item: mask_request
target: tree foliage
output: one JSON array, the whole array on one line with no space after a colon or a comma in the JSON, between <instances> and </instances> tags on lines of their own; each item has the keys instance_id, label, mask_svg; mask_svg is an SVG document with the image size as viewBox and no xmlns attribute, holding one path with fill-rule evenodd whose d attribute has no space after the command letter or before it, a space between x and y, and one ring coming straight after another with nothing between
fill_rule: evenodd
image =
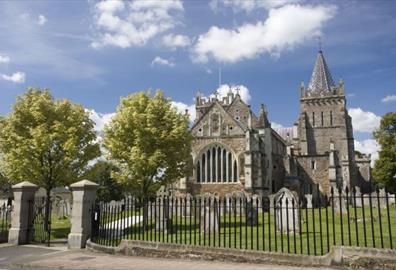
<instances>
[{"instance_id":1,"label":"tree foliage","mask_svg":"<svg viewBox=\"0 0 396 270\"><path fill-rule=\"evenodd\" d=\"M43 91L39 89L29 88L27 92L18 97L11 113L0 120L0 138L1 168L6 177L14 183L28 180L46 189L48 194L51 189L57 186L65 185L75 181L81 177L89 161L97 157L100 153L99 146L95 143L96 135L93 129L94 124L82 106L74 104L67 100L55 100L48 90Z\"/></svg>"},{"instance_id":2,"label":"tree foliage","mask_svg":"<svg viewBox=\"0 0 396 270\"><path fill-rule=\"evenodd\" d=\"M0 171L0 198L5 197L5 198L12 197L13 197L10 181L6 178L4 174Z\"/></svg>"},{"instance_id":3,"label":"tree foliage","mask_svg":"<svg viewBox=\"0 0 396 270\"><path fill-rule=\"evenodd\" d=\"M374 178L380 185L384 186L391 191L396 192L396 112L391 112L384 115L381 120L380 127L377 131L374 132L374 136L377 141L380 145L381 149L379 152L379 158L380 159L376 160L373 172Z\"/></svg>"},{"instance_id":4,"label":"tree foliage","mask_svg":"<svg viewBox=\"0 0 396 270\"><path fill-rule=\"evenodd\" d=\"M115 115L105 129L104 147L108 150L109 158L115 162L120 171L114 173L115 179L139 195L147 195L153 192L159 185L170 183L185 175L187 162L191 151L190 145L191 139L188 116L177 112L172 106L171 100L165 98L163 92L157 91L155 95L144 92L135 93L121 99L120 104Z\"/></svg>"},{"instance_id":5,"label":"tree foliage","mask_svg":"<svg viewBox=\"0 0 396 270\"><path fill-rule=\"evenodd\" d=\"M84 177L100 185L96 193L97 200L101 201L108 202L112 200L118 200L122 199L123 195L123 189L121 185L113 178L111 174L118 171L118 170L114 165L109 162L105 161L99 161L89 168L85 174Z\"/></svg>"}]
</instances>

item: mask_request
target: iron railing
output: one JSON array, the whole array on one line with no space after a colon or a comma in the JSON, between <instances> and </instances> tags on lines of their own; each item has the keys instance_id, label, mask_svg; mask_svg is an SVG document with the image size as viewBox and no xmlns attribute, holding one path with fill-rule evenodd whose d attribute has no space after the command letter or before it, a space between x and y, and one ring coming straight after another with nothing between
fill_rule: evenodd
<instances>
[{"instance_id":1,"label":"iron railing","mask_svg":"<svg viewBox=\"0 0 396 270\"><path fill-rule=\"evenodd\" d=\"M48 244L46 245L50 246L51 224L51 218L52 204L51 200L48 200L44 197L41 198L37 198L29 201L29 222L30 226L29 227L29 242Z\"/></svg>"},{"instance_id":2,"label":"iron railing","mask_svg":"<svg viewBox=\"0 0 396 270\"><path fill-rule=\"evenodd\" d=\"M13 209L11 204L9 205L5 203L2 204L4 205L0 205L0 243L3 242L7 242L8 240L8 233L11 226L11 214Z\"/></svg>"},{"instance_id":3,"label":"iron railing","mask_svg":"<svg viewBox=\"0 0 396 270\"><path fill-rule=\"evenodd\" d=\"M332 246L349 246L387 248L393 249L396 242L396 219L395 196L378 190L372 194L359 194L354 190L331 190L330 196L320 195L318 187L313 196L299 200L286 194L282 197L218 198L214 197L176 198L172 197L150 198L126 198L120 203L99 203L92 208L92 241L101 245L117 246L122 239L126 239L239 249L319 255L327 254Z\"/></svg>"}]
</instances>

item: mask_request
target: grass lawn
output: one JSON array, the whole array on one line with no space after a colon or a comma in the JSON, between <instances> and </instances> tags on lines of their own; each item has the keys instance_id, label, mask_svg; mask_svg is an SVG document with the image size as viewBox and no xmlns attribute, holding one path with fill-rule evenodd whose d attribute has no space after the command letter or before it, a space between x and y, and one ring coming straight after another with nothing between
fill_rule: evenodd
<instances>
[{"instance_id":1,"label":"grass lawn","mask_svg":"<svg viewBox=\"0 0 396 270\"><path fill-rule=\"evenodd\" d=\"M169 234L155 230L155 219L148 218L145 228L142 223L129 227L125 233L123 239L137 239L151 241L233 248L308 254L318 255L326 254L331 246L336 245L362 246L382 248L388 248L396 246L396 209L393 204L389 209L389 221L387 209L369 208L357 208L356 211L352 208L342 215L335 212L333 217L332 207L317 209L300 209L300 223L295 219L296 229L282 234L276 229L275 214L268 212L258 212L258 226L246 225L246 217L225 214L221 210L220 221L220 227L218 231L204 234L200 229L200 222L199 213L194 217L185 217L173 215ZM103 242L104 238L109 239L112 235L107 230L107 237L103 237L104 229L97 242L108 245L118 245L121 239L113 239ZM113 220L120 220L122 215L113 216ZM282 220L283 226L286 226L287 220ZM293 224L293 220L288 220L289 224ZM111 217L108 215L106 219Z\"/></svg>"},{"instance_id":2,"label":"grass lawn","mask_svg":"<svg viewBox=\"0 0 396 270\"><path fill-rule=\"evenodd\" d=\"M64 219L58 219L56 215L54 215L51 220L51 240L60 239L67 239L68 235L70 232L71 225L69 217Z\"/></svg>"},{"instance_id":3,"label":"grass lawn","mask_svg":"<svg viewBox=\"0 0 396 270\"><path fill-rule=\"evenodd\" d=\"M70 232L71 225L69 217L64 219L58 219L57 215L53 213L52 212L51 219L51 223L50 240L65 239L67 239L68 235ZM34 242L43 243L47 242L48 240L48 233L49 232L44 229L44 216L40 215L35 217L37 218L36 219L33 225L34 229Z\"/></svg>"}]
</instances>

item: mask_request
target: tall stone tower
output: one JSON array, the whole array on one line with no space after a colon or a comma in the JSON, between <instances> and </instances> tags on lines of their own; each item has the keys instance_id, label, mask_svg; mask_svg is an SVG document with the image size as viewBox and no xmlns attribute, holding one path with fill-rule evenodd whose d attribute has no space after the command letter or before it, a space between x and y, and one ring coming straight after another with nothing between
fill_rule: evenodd
<instances>
[{"instance_id":1,"label":"tall stone tower","mask_svg":"<svg viewBox=\"0 0 396 270\"><path fill-rule=\"evenodd\" d=\"M298 120L295 124L294 151L298 161L300 170L300 178L309 184L319 184L323 192L328 192L330 186L349 187L355 185L354 181L356 168L355 161L353 132L351 118L348 114L346 107L346 100L344 92L344 85L342 81L337 84L334 82L324 57L322 50L319 50L310 82L307 88L301 85L300 108L300 115Z\"/></svg>"}]
</instances>

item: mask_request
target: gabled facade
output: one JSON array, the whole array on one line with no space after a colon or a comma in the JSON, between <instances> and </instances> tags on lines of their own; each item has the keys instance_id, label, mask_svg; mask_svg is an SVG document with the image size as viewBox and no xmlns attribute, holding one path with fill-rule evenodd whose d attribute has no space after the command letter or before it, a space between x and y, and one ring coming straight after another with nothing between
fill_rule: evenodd
<instances>
[{"instance_id":1,"label":"gabled facade","mask_svg":"<svg viewBox=\"0 0 396 270\"><path fill-rule=\"evenodd\" d=\"M258 118L249 106L243 102L239 94L235 94L230 91L227 96L220 100L216 98L208 100L200 96L196 97L196 108L197 118L191 130L195 138L192 144L193 173L186 183L186 190L193 194L213 192L223 195L237 191L265 195L282 186L282 182L273 182L274 178L282 180L284 176L283 160L286 150L286 145L284 141L271 127L268 120L266 110L263 105Z\"/></svg>"}]
</instances>

